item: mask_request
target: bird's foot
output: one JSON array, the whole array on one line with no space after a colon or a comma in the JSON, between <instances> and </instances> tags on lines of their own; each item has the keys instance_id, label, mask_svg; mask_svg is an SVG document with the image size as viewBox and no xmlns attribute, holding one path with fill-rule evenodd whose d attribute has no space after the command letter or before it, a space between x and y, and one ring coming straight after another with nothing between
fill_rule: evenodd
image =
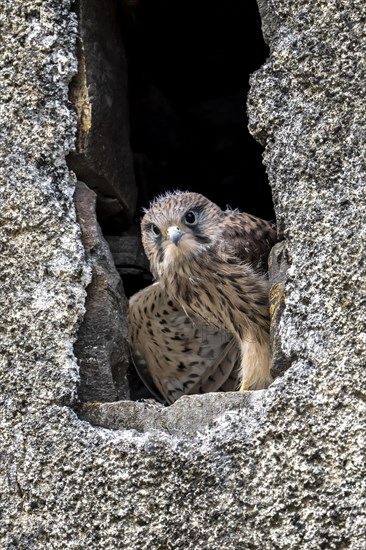
<instances>
[{"instance_id":1,"label":"bird's foot","mask_svg":"<svg viewBox=\"0 0 366 550\"><path fill-rule=\"evenodd\" d=\"M241 384L239 392L240 391L248 391L249 389L249 385L246 380L243 380Z\"/></svg>"}]
</instances>

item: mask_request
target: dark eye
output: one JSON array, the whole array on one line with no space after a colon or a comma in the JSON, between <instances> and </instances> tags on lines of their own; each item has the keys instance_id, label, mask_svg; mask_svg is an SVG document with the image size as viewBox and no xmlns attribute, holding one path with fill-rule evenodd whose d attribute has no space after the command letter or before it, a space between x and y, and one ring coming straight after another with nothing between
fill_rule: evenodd
<instances>
[{"instance_id":1,"label":"dark eye","mask_svg":"<svg viewBox=\"0 0 366 550\"><path fill-rule=\"evenodd\" d=\"M193 225L197 224L197 218L196 213L190 210L186 213L184 218L187 225Z\"/></svg>"},{"instance_id":2,"label":"dark eye","mask_svg":"<svg viewBox=\"0 0 366 550\"><path fill-rule=\"evenodd\" d=\"M150 229L154 237L156 237L160 236L160 230L155 224L151 224Z\"/></svg>"}]
</instances>

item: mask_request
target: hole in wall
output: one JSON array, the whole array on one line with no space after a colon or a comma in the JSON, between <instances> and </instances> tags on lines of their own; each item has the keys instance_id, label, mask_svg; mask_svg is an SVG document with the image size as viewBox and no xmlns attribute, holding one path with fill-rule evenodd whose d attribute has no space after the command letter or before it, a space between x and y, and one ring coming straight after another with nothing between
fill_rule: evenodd
<instances>
[{"instance_id":1,"label":"hole in wall","mask_svg":"<svg viewBox=\"0 0 366 550\"><path fill-rule=\"evenodd\" d=\"M222 207L229 205L266 219L274 218L271 194L261 160L262 148L250 135L247 129L246 98L249 88L249 74L261 66L269 53L261 35L260 20L255 0L230 0L226 2L207 0L192 2L158 0L154 2L141 2L133 20L128 27L126 45L129 63L129 85L131 144L135 155L136 175L139 191L137 215L141 215L139 206L146 206L150 198L173 187L202 193Z\"/></svg>"},{"instance_id":2,"label":"hole in wall","mask_svg":"<svg viewBox=\"0 0 366 550\"><path fill-rule=\"evenodd\" d=\"M262 149L247 131L246 102L250 73L258 69L267 57L268 51L261 34L260 19L255 0L229 0L225 2L198 0L193 3L163 0L142 0L89 2L78 0L75 7L80 21L79 78L85 82L74 87L85 91L76 97L71 89L71 98L74 104L79 103L79 128L85 129L80 150L70 157L70 166L80 179L96 192L96 210L100 227L113 255L116 267L122 279L125 293L129 297L152 282L146 259L139 244L139 224L142 210L156 196L168 190L179 189L201 193L223 208L230 206L268 220L274 219L271 194L262 162ZM110 387L99 401L111 401L128 397L134 400L152 396L140 380L133 367L129 366L127 383L120 380L121 359L116 357L110 371ZM84 390L92 380L97 380L98 357L82 380L81 401L89 401L94 394ZM98 336L88 334L88 345L90 349L98 345ZM83 345L80 338L75 348L78 356ZM89 124L97 129L88 139ZM102 302L98 316L104 315ZM118 294L118 283L111 294Z\"/></svg>"}]
</instances>

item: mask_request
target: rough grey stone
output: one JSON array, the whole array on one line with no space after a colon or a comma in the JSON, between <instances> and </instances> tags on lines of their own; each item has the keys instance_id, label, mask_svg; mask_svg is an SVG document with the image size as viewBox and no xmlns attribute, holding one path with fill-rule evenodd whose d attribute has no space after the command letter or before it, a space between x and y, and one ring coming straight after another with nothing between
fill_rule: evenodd
<instances>
[{"instance_id":1,"label":"rough grey stone","mask_svg":"<svg viewBox=\"0 0 366 550\"><path fill-rule=\"evenodd\" d=\"M287 271L289 267L287 256L286 242L277 243L272 249L269 258L268 272L270 283L270 310L271 318L270 337L271 359L271 373L274 378L281 375L291 366L292 358L285 355L280 341L281 336L280 323L285 306L285 291Z\"/></svg>"},{"instance_id":2,"label":"rough grey stone","mask_svg":"<svg viewBox=\"0 0 366 550\"><path fill-rule=\"evenodd\" d=\"M128 223L134 213L137 193L135 184L132 153L129 142L129 122L127 88L128 82L127 65L120 25L118 3L107 0L77 0L76 7L79 23L79 46L78 50L79 72L72 84L70 95L78 117L78 125L76 149L69 157L69 164L79 178L98 193L98 218L106 225L121 226L123 220Z\"/></svg>"},{"instance_id":3,"label":"rough grey stone","mask_svg":"<svg viewBox=\"0 0 366 550\"><path fill-rule=\"evenodd\" d=\"M50 1L23 2L13 1L3 3L0 12L2 35L0 51L1 88L0 92L1 192L0 232L1 252L1 392L29 406L73 401L76 394L77 366L72 350L77 324L84 310L85 286L90 278L85 266L79 228L76 223L73 202L75 179L66 168L65 157L75 145L75 117L69 106L67 84L77 70L74 48L77 31L76 17L69 13L70 1L64 0L58 3Z\"/></svg>"},{"instance_id":4,"label":"rough grey stone","mask_svg":"<svg viewBox=\"0 0 366 550\"><path fill-rule=\"evenodd\" d=\"M75 198L77 217L82 233L82 239L89 264L92 270L92 280L87 288L86 311L83 321L79 329L74 349L80 368L80 376L79 397L82 402L89 401L115 401L119 399L125 399L129 397L127 374L129 363L129 350L127 341L128 303L124 293L122 281L117 271L108 245L104 239L97 221L95 212L96 202L96 194L82 182L78 182L76 187Z\"/></svg>"},{"instance_id":5,"label":"rough grey stone","mask_svg":"<svg viewBox=\"0 0 366 550\"><path fill-rule=\"evenodd\" d=\"M173 436L190 437L196 437L210 429L217 419L224 416L224 414L235 415L244 410L246 416L247 425L256 421L262 406L264 391L235 392L216 393L188 396L184 396L176 401L172 406L166 407L152 399L140 402L126 401L120 401L115 403L97 404L87 404L82 408L80 417L95 425L113 429L132 429L142 433L150 430L163 432Z\"/></svg>"},{"instance_id":6,"label":"rough grey stone","mask_svg":"<svg viewBox=\"0 0 366 550\"><path fill-rule=\"evenodd\" d=\"M119 236L107 236L106 239L110 248L116 266L121 275L144 275L151 279L149 267L149 263L143 249L140 234L139 232L135 234L126 234Z\"/></svg>"},{"instance_id":7,"label":"rough grey stone","mask_svg":"<svg viewBox=\"0 0 366 550\"><path fill-rule=\"evenodd\" d=\"M277 16L275 6L270 0L257 0L257 3L261 19L261 25L263 37L266 43L270 45L275 34L277 25Z\"/></svg>"},{"instance_id":8,"label":"rough grey stone","mask_svg":"<svg viewBox=\"0 0 366 550\"><path fill-rule=\"evenodd\" d=\"M89 278L72 200L75 179L68 171L64 159L74 142L76 121L68 103L67 86L75 70L76 23L67 0L8 0L0 10L2 37L0 48L1 183L2 195L0 232L2 293L0 322L1 374L0 546L5 549L182 549L212 548L239 549L365 549L366 469L364 442L366 410L365 368L365 160L364 156L365 128L364 92L366 53L364 24L366 12L365 2L270 0L279 22L271 43L271 60L253 77L249 111L252 132L266 145L265 159L290 266L284 279L286 303L279 325L282 352L293 361L290 369L261 396L249 423L246 408L219 416L196 437L169 435L161 430L106 429L81 420L70 407L76 392L78 374L72 346L84 306L85 291ZM192 406L190 417L199 415Z\"/></svg>"}]
</instances>

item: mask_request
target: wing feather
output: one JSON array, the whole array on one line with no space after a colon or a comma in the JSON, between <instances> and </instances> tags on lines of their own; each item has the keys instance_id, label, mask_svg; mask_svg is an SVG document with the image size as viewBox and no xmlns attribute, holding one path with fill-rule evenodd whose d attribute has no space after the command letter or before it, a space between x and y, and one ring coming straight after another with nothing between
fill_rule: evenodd
<instances>
[{"instance_id":1,"label":"wing feather","mask_svg":"<svg viewBox=\"0 0 366 550\"><path fill-rule=\"evenodd\" d=\"M229 243L230 248L234 256L243 261L247 261L252 265L262 271L267 271L268 263L268 256L271 249L277 240L277 234L273 225L267 221L248 214L237 211L231 211L229 210L224 212L225 216L224 223L223 239L225 243Z\"/></svg>"},{"instance_id":2,"label":"wing feather","mask_svg":"<svg viewBox=\"0 0 366 550\"><path fill-rule=\"evenodd\" d=\"M229 378L235 379L234 385L239 383L239 376L234 376L233 372L240 359L239 349L232 335L209 325L196 318L188 317L182 309L168 297L159 283L155 283L139 292L130 299L130 345L136 366L142 380L151 389L151 378L158 390L168 403L172 403L182 395L194 393L203 393L220 390Z\"/></svg>"}]
</instances>

